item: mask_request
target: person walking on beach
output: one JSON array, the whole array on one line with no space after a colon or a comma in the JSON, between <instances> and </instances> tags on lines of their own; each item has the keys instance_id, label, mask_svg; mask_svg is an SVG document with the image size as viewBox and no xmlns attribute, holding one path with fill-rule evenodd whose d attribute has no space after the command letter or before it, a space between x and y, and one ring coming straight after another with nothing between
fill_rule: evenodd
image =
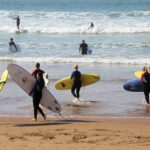
<instances>
[{"instance_id":1,"label":"person walking on beach","mask_svg":"<svg viewBox=\"0 0 150 150\"><path fill-rule=\"evenodd\" d=\"M143 84L145 98L148 105L149 104L149 100L150 86L150 73L149 75L147 67L143 67L143 72L144 72L141 76L141 78L140 83Z\"/></svg>"},{"instance_id":2,"label":"person walking on beach","mask_svg":"<svg viewBox=\"0 0 150 150\"><path fill-rule=\"evenodd\" d=\"M17 49L15 50L18 51L17 47L14 41L13 42L13 38L10 38L9 46L15 45L13 46Z\"/></svg>"},{"instance_id":3,"label":"person walking on beach","mask_svg":"<svg viewBox=\"0 0 150 150\"><path fill-rule=\"evenodd\" d=\"M82 40L82 44L81 42L79 49L79 54L81 52L82 55L86 55L87 53L87 49L88 45L86 44L84 40Z\"/></svg>"},{"instance_id":4,"label":"person walking on beach","mask_svg":"<svg viewBox=\"0 0 150 150\"><path fill-rule=\"evenodd\" d=\"M37 73L37 79L32 89L29 94L31 96L33 93L33 100L34 114L34 118L36 122L37 120L37 115L38 111L40 112L44 119L45 121L46 117L42 110L39 106L42 96L42 90L45 84L44 81L42 73Z\"/></svg>"},{"instance_id":5,"label":"person walking on beach","mask_svg":"<svg viewBox=\"0 0 150 150\"><path fill-rule=\"evenodd\" d=\"M91 22L90 27L87 29L93 29L94 28L94 24L95 23Z\"/></svg>"},{"instance_id":6,"label":"person walking on beach","mask_svg":"<svg viewBox=\"0 0 150 150\"><path fill-rule=\"evenodd\" d=\"M44 71L40 69L40 63L36 63L35 66L35 70L32 71L31 75L34 76L35 79L37 79L37 74L40 73L43 75L44 73Z\"/></svg>"},{"instance_id":7,"label":"person walking on beach","mask_svg":"<svg viewBox=\"0 0 150 150\"><path fill-rule=\"evenodd\" d=\"M13 19L16 19L16 24L18 31L20 30L19 25L20 27L20 19L18 15L16 18Z\"/></svg>"},{"instance_id":8,"label":"person walking on beach","mask_svg":"<svg viewBox=\"0 0 150 150\"><path fill-rule=\"evenodd\" d=\"M71 79L73 79L73 84L71 90L72 95L77 99L78 99L79 102L79 100L80 95L79 94L81 86L81 78L80 80L81 76L80 70L79 72L78 69L78 65L74 65L74 68L73 66L74 70L71 75ZM75 92L76 89L76 94Z\"/></svg>"}]
</instances>

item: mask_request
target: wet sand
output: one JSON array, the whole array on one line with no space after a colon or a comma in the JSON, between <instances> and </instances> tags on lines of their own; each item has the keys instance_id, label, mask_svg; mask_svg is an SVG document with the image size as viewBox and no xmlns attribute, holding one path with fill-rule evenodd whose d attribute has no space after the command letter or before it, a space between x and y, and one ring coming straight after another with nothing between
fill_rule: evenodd
<instances>
[{"instance_id":1,"label":"wet sand","mask_svg":"<svg viewBox=\"0 0 150 150\"><path fill-rule=\"evenodd\" d=\"M52 118L48 118L44 122L41 117L37 122L31 121L32 118L20 118L0 117L0 150L34 150L32 149L41 150L51 149L54 150L80 150L84 149L89 150L93 149L94 150L105 150L109 149L114 150L125 150L129 149L134 150L150 150L150 118L97 118L99 119L93 118L73 118L69 120L65 119L57 120L53 120Z\"/></svg>"}]
</instances>

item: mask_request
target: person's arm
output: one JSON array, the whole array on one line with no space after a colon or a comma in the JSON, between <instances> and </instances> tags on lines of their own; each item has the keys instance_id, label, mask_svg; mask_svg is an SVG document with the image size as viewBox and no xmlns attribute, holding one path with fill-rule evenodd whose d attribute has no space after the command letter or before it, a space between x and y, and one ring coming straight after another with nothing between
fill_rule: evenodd
<instances>
[{"instance_id":1,"label":"person's arm","mask_svg":"<svg viewBox=\"0 0 150 150\"><path fill-rule=\"evenodd\" d=\"M32 77L34 75L35 71L34 69L31 73Z\"/></svg>"},{"instance_id":2,"label":"person's arm","mask_svg":"<svg viewBox=\"0 0 150 150\"><path fill-rule=\"evenodd\" d=\"M41 81L37 80L36 81L34 85L29 94L31 96L35 89L39 83Z\"/></svg>"},{"instance_id":3,"label":"person's arm","mask_svg":"<svg viewBox=\"0 0 150 150\"><path fill-rule=\"evenodd\" d=\"M144 72L141 76L140 80L140 84L142 84L142 80L144 75Z\"/></svg>"},{"instance_id":4,"label":"person's arm","mask_svg":"<svg viewBox=\"0 0 150 150\"><path fill-rule=\"evenodd\" d=\"M73 71L70 78L71 80L73 78L74 74L75 71Z\"/></svg>"},{"instance_id":5,"label":"person's arm","mask_svg":"<svg viewBox=\"0 0 150 150\"><path fill-rule=\"evenodd\" d=\"M14 47L15 45L16 51L18 51L17 47L14 41L13 43Z\"/></svg>"}]
</instances>

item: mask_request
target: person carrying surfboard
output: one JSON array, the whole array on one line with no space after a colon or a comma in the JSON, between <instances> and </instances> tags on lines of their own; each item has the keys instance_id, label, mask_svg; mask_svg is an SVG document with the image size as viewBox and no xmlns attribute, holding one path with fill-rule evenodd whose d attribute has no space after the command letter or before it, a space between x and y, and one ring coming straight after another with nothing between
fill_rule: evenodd
<instances>
[{"instance_id":1,"label":"person carrying surfboard","mask_svg":"<svg viewBox=\"0 0 150 150\"><path fill-rule=\"evenodd\" d=\"M44 81L42 73L37 73L37 79L32 89L29 94L31 96L33 93L33 100L34 114L34 118L36 122L37 120L37 112L39 111L43 117L45 121L46 117L42 110L39 106L42 96L42 90L45 84Z\"/></svg>"},{"instance_id":2,"label":"person carrying surfboard","mask_svg":"<svg viewBox=\"0 0 150 150\"><path fill-rule=\"evenodd\" d=\"M32 71L31 75L34 76L35 79L37 79L37 75L38 73L42 73L42 76L45 72L44 71L40 69L40 63L36 63L35 66L36 69Z\"/></svg>"},{"instance_id":3,"label":"person carrying surfboard","mask_svg":"<svg viewBox=\"0 0 150 150\"><path fill-rule=\"evenodd\" d=\"M74 70L71 75L71 79L73 79L73 84L71 90L72 95L79 100L80 95L79 94L81 86L81 81L80 77L81 79L81 74L79 70L78 72L78 65L74 65L73 69L74 67ZM76 89L76 94L75 92Z\"/></svg>"},{"instance_id":4,"label":"person carrying surfboard","mask_svg":"<svg viewBox=\"0 0 150 150\"><path fill-rule=\"evenodd\" d=\"M147 67L143 67L143 75L142 73L140 83L143 84L145 98L148 105L149 104L149 100L150 86L150 73L149 75Z\"/></svg>"},{"instance_id":5,"label":"person carrying surfboard","mask_svg":"<svg viewBox=\"0 0 150 150\"><path fill-rule=\"evenodd\" d=\"M82 44L81 42L79 49L79 54L81 52L82 55L86 55L87 53L87 49L88 45L86 44L84 40L82 40Z\"/></svg>"}]
</instances>

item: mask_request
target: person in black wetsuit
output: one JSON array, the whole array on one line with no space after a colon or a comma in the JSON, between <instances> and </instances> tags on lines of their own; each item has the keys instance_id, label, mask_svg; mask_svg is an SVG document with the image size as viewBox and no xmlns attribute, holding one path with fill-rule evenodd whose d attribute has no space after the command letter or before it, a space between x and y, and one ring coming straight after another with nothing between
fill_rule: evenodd
<instances>
[{"instance_id":1,"label":"person in black wetsuit","mask_svg":"<svg viewBox=\"0 0 150 150\"><path fill-rule=\"evenodd\" d=\"M150 73L149 75L148 71L146 67L143 67L143 72L144 72L141 77L141 82L143 85L145 98L148 105L149 104L149 100L150 86Z\"/></svg>"},{"instance_id":2,"label":"person in black wetsuit","mask_svg":"<svg viewBox=\"0 0 150 150\"><path fill-rule=\"evenodd\" d=\"M79 54L81 52L82 55L86 55L87 53L87 49L88 45L86 44L84 40L82 40L82 44L81 42L79 49Z\"/></svg>"},{"instance_id":3,"label":"person in black wetsuit","mask_svg":"<svg viewBox=\"0 0 150 150\"><path fill-rule=\"evenodd\" d=\"M81 74L79 70L78 72L78 65L74 65L74 70L71 75L71 80L73 77L73 84L71 90L72 95L76 98L79 99L80 95L79 94L81 86L81 81L80 77L81 79ZM75 92L76 89L76 94Z\"/></svg>"},{"instance_id":4,"label":"person in black wetsuit","mask_svg":"<svg viewBox=\"0 0 150 150\"><path fill-rule=\"evenodd\" d=\"M36 63L35 66L36 69L32 71L31 75L34 76L35 79L37 79L37 75L38 73L42 73L43 76L44 72L44 71L40 69L40 63Z\"/></svg>"},{"instance_id":5,"label":"person in black wetsuit","mask_svg":"<svg viewBox=\"0 0 150 150\"><path fill-rule=\"evenodd\" d=\"M20 23L20 19L18 15L16 18L13 19L16 19L16 25L18 29L19 32L20 28L19 30Z\"/></svg>"},{"instance_id":6,"label":"person in black wetsuit","mask_svg":"<svg viewBox=\"0 0 150 150\"><path fill-rule=\"evenodd\" d=\"M31 96L33 93L33 100L34 114L34 118L36 122L37 120L37 115L38 111L41 113L45 121L46 117L41 108L39 107L40 101L42 97L42 90L44 86L45 82L44 84L44 81L42 73L37 73L37 79L32 89L29 94Z\"/></svg>"},{"instance_id":7,"label":"person in black wetsuit","mask_svg":"<svg viewBox=\"0 0 150 150\"><path fill-rule=\"evenodd\" d=\"M90 27L87 29L93 29L94 27L93 21L92 23L91 21Z\"/></svg>"},{"instance_id":8,"label":"person in black wetsuit","mask_svg":"<svg viewBox=\"0 0 150 150\"><path fill-rule=\"evenodd\" d=\"M15 45L13 46L17 49L15 50L18 51L17 47L14 41L13 42L13 38L10 38L9 46Z\"/></svg>"}]
</instances>

